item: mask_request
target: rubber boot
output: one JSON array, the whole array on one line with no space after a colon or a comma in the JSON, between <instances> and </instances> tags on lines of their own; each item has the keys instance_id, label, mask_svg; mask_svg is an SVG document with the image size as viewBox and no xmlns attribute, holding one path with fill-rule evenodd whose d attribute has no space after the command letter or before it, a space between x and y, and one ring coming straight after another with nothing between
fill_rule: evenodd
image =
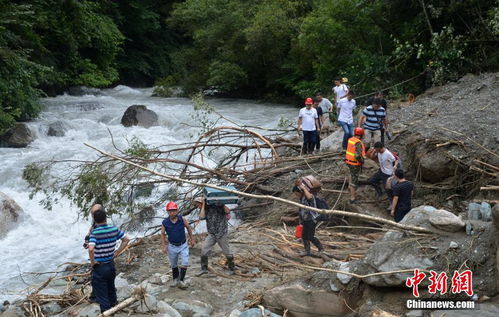
<instances>
[{"instance_id":1,"label":"rubber boot","mask_svg":"<svg viewBox=\"0 0 499 317\"><path fill-rule=\"evenodd\" d=\"M228 267L229 271L229 275L234 275L235 273L235 268L234 257L232 256L226 256L227 260Z\"/></svg>"},{"instance_id":2,"label":"rubber boot","mask_svg":"<svg viewBox=\"0 0 499 317\"><path fill-rule=\"evenodd\" d=\"M200 272L197 273L196 276L200 276L208 273L208 256L201 256L201 268Z\"/></svg>"},{"instance_id":3,"label":"rubber boot","mask_svg":"<svg viewBox=\"0 0 499 317\"><path fill-rule=\"evenodd\" d=\"M308 240L303 240L303 242L305 250L304 252L300 252L299 256L300 255L302 257L306 256L310 256L311 254L311 250L310 241Z\"/></svg>"},{"instance_id":4,"label":"rubber boot","mask_svg":"<svg viewBox=\"0 0 499 317\"><path fill-rule=\"evenodd\" d=\"M316 238L314 237L313 243L318 249L318 253L321 254L324 250L322 243Z\"/></svg>"}]
</instances>

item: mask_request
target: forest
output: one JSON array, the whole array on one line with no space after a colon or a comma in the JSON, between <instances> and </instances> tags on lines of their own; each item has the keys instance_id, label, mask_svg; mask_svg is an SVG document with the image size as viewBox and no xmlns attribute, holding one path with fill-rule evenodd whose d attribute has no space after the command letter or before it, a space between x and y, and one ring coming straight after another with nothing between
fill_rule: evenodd
<instances>
[{"instance_id":1,"label":"forest","mask_svg":"<svg viewBox=\"0 0 499 317\"><path fill-rule=\"evenodd\" d=\"M42 108L38 98L63 92L67 87L83 85L102 88L120 84L135 86L181 86L187 96L202 89L213 88L227 96L275 100L285 97L304 97L320 90L330 95L331 80L337 77L348 77L352 89L358 93L368 93L381 87L389 87L408 79L415 78L391 89L390 94L395 96L410 92L417 94L429 86L443 84L469 72L496 71L498 66L499 0L295 0L186 0L182 1L142 0L113 1L109 0L52 0L14 1L0 0L0 135L16 122L34 118Z\"/></svg>"}]
</instances>

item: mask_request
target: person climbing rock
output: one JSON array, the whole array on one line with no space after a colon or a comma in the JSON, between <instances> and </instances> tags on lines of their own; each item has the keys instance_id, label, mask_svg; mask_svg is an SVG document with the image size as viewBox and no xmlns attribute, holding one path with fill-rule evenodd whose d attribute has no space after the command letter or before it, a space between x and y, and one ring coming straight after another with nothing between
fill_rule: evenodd
<instances>
[{"instance_id":1,"label":"person climbing rock","mask_svg":"<svg viewBox=\"0 0 499 317\"><path fill-rule=\"evenodd\" d=\"M397 179L397 184L394 185L392 189L393 191L393 196L391 214L395 219L396 222L400 222L404 217L412 208L411 204L411 200L414 190L414 184L411 182L406 180L404 175L404 171L400 168L395 170L395 176Z\"/></svg>"},{"instance_id":2,"label":"person climbing rock","mask_svg":"<svg viewBox=\"0 0 499 317\"><path fill-rule=\"evenodd\" d=\"M304 252L300 252L300 256L311 256L311 242L318 248L319 253L323 252L324 249L321 243L315 236L315 231L317 223L318 213L314 211L308 210L300 207L299 213L299 217L300 223L303 227L302 236L302 240L305 248ZM300 181L293 187L292 192L298 197L301 204L317 208L315 197L301 181Z\"/></svg>"},{"instance_id":3,"label":"person climbing rock","mask_svg":"<svg viewBox=\"0 0 499 317\"><path fill-rule=\"evenodd\" d=\"M388 129L388 124L386 120L386 114L385 109L381 106L382 102L379 98L373 99L373 104L367 107L363 110L362 115L358 123L358 127L362 127L365 131L364 143L366 148L370 148L372 144L376 142L381 141L381 129Z\"/></svg>"},{"instance_id":4,"label":"person climbing rock","mask_svg":"<svg viewBox=\"0 0 499 317\"><path fill-rule=\"evenodd\" d=\"M364 134L364 130L360 127L354 128L354 136L349 139L348 142L346 151L345 160L350 172L349 186L350 198L350 203L356 203L356 190L358 187L358 178L363 166L366 154L364 145L361 140Z\"/></svg>"},{"instance_id":5,"label":"person climbing rock","mask_svg":"<svg viewBox=\"0 0 499 317\"><path fill-rule=\"evenodd\" d=\"M194 247L195 241L191 228L186 219L178 214L178 208L177 204L173 202L170 202L165 206L169 216L163 220L161 230L161 245L163 253L168 255L169 260L172 271L173 282L172 286L177 286L182 289L186 289L188 287L185 281L186 272L189 265L189 247ZM181 258L180 272L179 270L178 261L179 255ZM188 241L186 238L185 229L187 229L189 238Z\"/></svg>"},{"instance_id":6,"label":"person climbing rock","mask_svg":"<svg viewBox=\"0 0 499 317\"><path fill-rule=\"evenodd\" d=\"M194 205L200 209L199 220L206 220L208 235L205 240L201 252L201 271L195 275L199 276L208 273L208 255L215 244L218 244L226 257L230 276L231 275L235 274L235 266L234 257L230 249L228 235L228 222L230 210L226 205L207 205L205 199L199 197L194 200Z\"/></svg>"},{"instance_id":7,"label":"person climbing rock","mask_svg":"<svg viewBox=\"0 0 499 317\"><path fill-rule=\"evenodd\" d=\"M390 192L386 190L386 184L388 179L393 175L394 171L398 166L398 159L380 142L376 142L374 145L374 149L376 153L376 159L379 164L379 169L369 180L370 184L375 188L377 198L381 198L383 195L383 190L384 188L390 201L391 199Z\"/></svg>"}]
</instances>

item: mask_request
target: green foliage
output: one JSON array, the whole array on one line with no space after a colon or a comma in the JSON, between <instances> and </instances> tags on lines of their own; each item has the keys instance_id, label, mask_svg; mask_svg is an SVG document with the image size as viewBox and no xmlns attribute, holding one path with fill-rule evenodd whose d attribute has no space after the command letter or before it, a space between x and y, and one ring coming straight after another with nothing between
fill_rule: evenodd
<instances>
[{"instance_id":1,"label":"green foliage","mask_svg":"<svg viewBox=\"0 0 499 317\"><path fill-rule=\"evenodd\" d=\"M201 128L198 133L198 137L199 136L207 132L215 127L216 123L214 120L214 116L212 116L213 112L215 111L213 107L208 103L205 100L202 93L197 93L191 97L195 111L191 115L193 121L197 123Z\"/></svg>"}]
</instances>

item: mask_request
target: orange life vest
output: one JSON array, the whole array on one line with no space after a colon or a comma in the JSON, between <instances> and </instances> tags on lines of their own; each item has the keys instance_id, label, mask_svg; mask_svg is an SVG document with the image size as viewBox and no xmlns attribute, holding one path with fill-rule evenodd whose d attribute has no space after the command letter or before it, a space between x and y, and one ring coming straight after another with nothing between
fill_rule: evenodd
<instances>
[{"instance_id":1,"label":"orange life vest","mask_svg":"<svg viewBox=\"0 0 499 317\"><path fill-rule=\"evenodd\" d=\"M357 160L355 156L356 150L356 144L360 142L362 147L362 151L361 155L365 158L365 149L364 145L361 141L361 140L354 136L349 139L348 142L346 153L346 157L345 162L350 165L354 165L358 166L363 164Z\"/></svg>"}]
</instances>

